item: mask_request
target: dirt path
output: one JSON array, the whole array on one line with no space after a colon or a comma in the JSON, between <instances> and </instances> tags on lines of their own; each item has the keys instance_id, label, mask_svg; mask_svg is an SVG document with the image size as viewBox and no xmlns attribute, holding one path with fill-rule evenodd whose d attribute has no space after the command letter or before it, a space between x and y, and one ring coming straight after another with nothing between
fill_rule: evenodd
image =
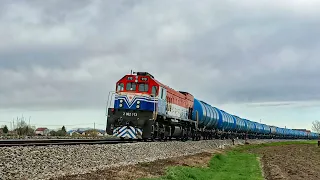
<instances>
[{"instance_id":1,"label":"dirt path","mask_svg":"<svg viewBox=\"0 0 320 180\"><path fill-rule=\"evenodd\" d=\"M86 179L103 180L125 180L123 179L131 180L135 180L139 178L143 178L158 177L164 175L167 167L172 166L182 166L203 167L207 167L208 164L213 155L222 151L215 150L193 155L180 157L154 161L149 163L142 163L135 165L124 166L113 168L108 169L85 174L77 175L70 175L54 179L55 180L82 180Z\"/></svg>"},{"instance_id":2,"label":"dirt path","mask_svg":"<svg viewBox=\"0 0 320 180\"><path fill-rule=\"evenodd\" d=\"M265 176L267 180L320 180L320 146L319 148L315 145L287 145L285 146L277 146L251 150L253 152L260 154L262 158L261 159L263 165Z\"/></svg>"}]
</instances>

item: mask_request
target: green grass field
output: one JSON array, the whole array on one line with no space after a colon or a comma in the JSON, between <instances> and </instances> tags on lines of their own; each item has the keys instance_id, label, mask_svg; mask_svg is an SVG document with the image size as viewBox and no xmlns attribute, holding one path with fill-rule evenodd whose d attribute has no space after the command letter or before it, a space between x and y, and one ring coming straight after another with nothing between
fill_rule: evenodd
<instances>
[{"instance_id":1,"label":"green grass field","mask_svg":"<svg viewBox=\"0 0 320 180\"><path fill-rule=\"evenodd\" d=\"M263 180L262 173L258 160L258 156L254 154L248 153L245 151L254 148L260 148L268 146L273 146L295 144L316 144L318 141L294 141L292 142L281 142L269 143L253 145L249 145L239 146L227 152L220 154L214 155L209 163L209 168L187 167L179 166L169 167L165 176L159 178L147 179L142 180Z\"/></svg>"}]
</instances>

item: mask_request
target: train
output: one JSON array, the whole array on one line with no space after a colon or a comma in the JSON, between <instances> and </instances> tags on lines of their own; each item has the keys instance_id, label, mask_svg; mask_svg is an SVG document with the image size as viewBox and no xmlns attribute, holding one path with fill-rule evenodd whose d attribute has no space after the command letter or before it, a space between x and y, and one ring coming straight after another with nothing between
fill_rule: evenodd
<instances>
[{"instance_id":1,"label":"train","mask_svg":"<svg viewBox=\"0 0 320 180\"><path fill-rule=\"evenodd\" d=\"M319 134L314 132L289 129L260 123L237 116L229 113L193 96L191 93L183 91L177 91L159 81L152 75L148 72L131 72L125 75L117 81L115 91L110 92L106 109L106 115L107 121L106 130L107 134L123 139L160 140L176 139L185 141L190 139L194 140L225 139L319 139Z\"/></svg>"}]
</instances>

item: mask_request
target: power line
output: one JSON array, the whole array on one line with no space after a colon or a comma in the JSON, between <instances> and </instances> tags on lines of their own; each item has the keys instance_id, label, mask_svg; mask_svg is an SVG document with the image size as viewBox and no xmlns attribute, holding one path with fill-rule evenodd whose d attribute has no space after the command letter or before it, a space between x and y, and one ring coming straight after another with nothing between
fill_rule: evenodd
<instances>
[{"instance_id":1,"label":"power line","mask_svg":"<svg viewBox=\"0 0 320 180\"><path fill-rule=\"evenodd\" d=\"M0 121L1 122L12 123L9 121Z\"/></svg>"}]
</instances>

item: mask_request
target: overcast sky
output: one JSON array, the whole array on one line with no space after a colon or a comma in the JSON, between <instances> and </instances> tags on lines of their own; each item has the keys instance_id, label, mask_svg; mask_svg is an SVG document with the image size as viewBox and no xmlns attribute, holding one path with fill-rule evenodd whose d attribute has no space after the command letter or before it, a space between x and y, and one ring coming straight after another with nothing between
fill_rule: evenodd
<instances>
[{"instance_id":1,"label":"overcast sky","mask_svg":"<svg viewBox=\"0 0 320 180\"><path fill-rule=\"evenodd\" d=\"M119 0L115 1L101 0L34 0L22 1L1 0L0 8L0 124L4 124L23 114L28 120L31 115L31 124L53 128L67 124L67 128L80 127L93 127L94 122L99 129L105 126L105 109L109 91L114 90L116 81L132 69L136 71L148 71L158 80L177 90L189 91L196 97L230 113L252 120L288 128L311 128L312 120L320 120L320 35L320 13L318 9L320 1L286 0L279 1L267 0L226 0L222 1L206 0L199 1L189 0Z\"/></svg>"}]
</instances>

